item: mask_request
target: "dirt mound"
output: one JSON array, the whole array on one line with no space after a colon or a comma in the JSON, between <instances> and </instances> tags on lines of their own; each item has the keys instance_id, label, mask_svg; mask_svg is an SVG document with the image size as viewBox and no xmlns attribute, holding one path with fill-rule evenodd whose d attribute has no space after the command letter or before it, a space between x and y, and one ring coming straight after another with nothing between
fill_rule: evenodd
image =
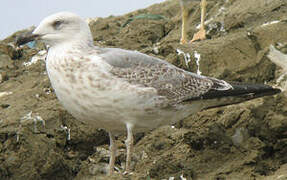
<instances>
[{"instance_id":1,"label":"dirt mound","mask_svg":"<svg viewBox=\"0 0 287 180\"><path fill-rule=\"evenodd\" d=\"M96 45L107 47L116 47L135 50L164 59L180 67L193 72L198 70L195 60L200 53L199 68L202 74L232 81L275 84L280 75L280 69L268 59L269 45L275 45L282 53L286 53L287 35L287 2L283 0L252 0L246 1L236 0L222 1L208 0L207 11L207 26L209 39L188 45L180 45L181 16L178 2L170 0L160 4L156 4L146 9L139 10L122 16L93 19L89 22ZM286 92L276 96L263 98L240 104L208 110L193 115L171 126L165 126L143 134L137 134L133 160L134 174L125 176L118 173L109 179L257 179L287 179L286 167L287 161L287 103ZM103 173L108 163L108 137L106 132L75 120L65 111L56 98L46 73L43 59L46 53L42 43L30 44L18 50L13 44L16 37L27 30L15 33L0 43L0 179L108 179ZM190 40L200 20L199 2L195 1L190 7L190 15L188 36ZM116 165L118 169L122 170L125 159L124 137L118 137L119 150Z\"/></svg>"}]
</instances>

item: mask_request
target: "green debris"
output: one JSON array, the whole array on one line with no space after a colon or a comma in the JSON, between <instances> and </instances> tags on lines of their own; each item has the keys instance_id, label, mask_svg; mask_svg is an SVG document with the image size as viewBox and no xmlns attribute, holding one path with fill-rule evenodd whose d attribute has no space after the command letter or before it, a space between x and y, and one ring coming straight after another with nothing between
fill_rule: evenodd
<instances>
[{"instance_id":1,"label":"green debris","mask_svg":"<svg viewBox=\"0 0 287 180\"><path fill-rule=\"evenodd\" d=\"M131 22L137 19L147 19L156 20L167 19L167 18L161 15L157 14L140 14L140 15L130 18L121 26L124 27L130 23Z\"/></svg>"}]
</instances>

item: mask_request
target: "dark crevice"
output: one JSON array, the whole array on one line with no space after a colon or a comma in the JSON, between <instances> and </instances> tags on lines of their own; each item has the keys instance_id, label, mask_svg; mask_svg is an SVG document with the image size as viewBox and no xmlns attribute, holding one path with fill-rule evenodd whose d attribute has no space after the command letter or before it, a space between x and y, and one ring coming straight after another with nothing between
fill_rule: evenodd
<instances>
[{"instance_id":1,"label":"dark crevice","mask_svg":"<svg viewBox=\"0 0 287 180\"><path fill-rule=\"evenodd\" d=\"M250 32L249 31L247 36L251 41L256 51L256 53L257 53L262 50L262 48L258 41L258 39L256 35L254 34L256 33Z\"/></svg>"}]
</instances>

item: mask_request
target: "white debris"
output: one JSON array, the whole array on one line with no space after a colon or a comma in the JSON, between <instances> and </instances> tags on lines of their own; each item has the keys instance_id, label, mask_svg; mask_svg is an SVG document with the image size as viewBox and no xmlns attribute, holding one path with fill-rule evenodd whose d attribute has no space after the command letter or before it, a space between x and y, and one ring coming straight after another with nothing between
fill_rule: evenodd
<instances>
[{"instance_id":1,"label":"white debris","mask_svg":"<svg viewBox=\"0 0 287 180\"><path fill-rule=\"evenodd\" d=\"M224 34L225 34L227 33L224 27L224 23L223 21L221 22L216 22L208 24L207 32L205 33L210 34L211 34L215 31L218 31Z\"/></svg>"},{"instance_id":2,"label":"white debris","mask_svg":"<svg viewBox=\"0 0 287 180\"><path fill-rule=\"evenodd\" d=\"M23 65L25 66L29 66L36 63L40 60L46 61L45 60L45 59L47 55L47 51L46 50L42 50L40 51L35 55L33 56L29 62L24 62Z\"/></svg>"},{"instance_id":3,"label":"white debris","mask_svg":"<svg viewBox=\"0 0 287 180\"><path fill-rule=\"evenodd\" d=\"M91 22L95 22L100 18L98 17L94 18L86 18L85 20L89 25Z\"/></svg>"},{"instance_id":4,"label":"white debris","mask_svg":"<svg viewBox=\"0 0 287 180\"><path fill-rule=\"evenodd\" d=\"M142 151L142 154L141 159L147 159L148 158L148 154L144 151Z\"/></svg>"},{"instance_id":5,"label":"white debris","mask_svg":"<svg viewBox=\"0 0 287 180\"><path fill-rule=\"evenodd\" d=\"M276 178L279 180L282 180L287 179L287 175L280 175Z\"/></svg>"},{"instance_id":6,"label":"white debris","mask_svg":"<svg viewBox=\"0 0 287 180\"><path fill-rule=\"evenodd\" d=\"M213 18L211 18L207 20L204 22L204 25L206 25L215 19ZM200 25L202 24L198 24L196 27L196 29L200 29Z\"/></svg>"},{"instance_id":7,"label":"white debris","mask_svg":"<svg viewBox=\"0 0 287 180\"><path fill-rule=\"evenodd\" d=\"M11 42L7 44L15 49L18 47L16 46L15 45L15 44Z\"/></svg>"},{"instance_id":8,"label":"white debris","mask_svg":"<svg viewBox=\"0 0 287 180\"><path fill-rule=\"evenodd\" d=\"M247 129L243 128L245 127L241 127L236 129L234 134L231 137L231 141L232 139L233 144L238 146L248 138L249 136Z\"/></svg>"},{"instance_id":9,"label":"white debris","mask_svg":"<svg viewBox=\"0 0 287 180\"><path fill-rule=\"evenodd\" d=\"M183 55L184 56L184 60L187 67L189 68L189 64L191 61L191 57L189 53L185 53L185 52L179 49L176 49L178 55Z\"/></svg>"},{"instance_id":10,"label":"white debris","mask_svg":"<svg viewBox=\"0 0 287 180\"><path fill-rule=\"evenodd\" d=\"M220 15L225 13L226 12L226 8L223 6L218 10L218 14L217 12L216 17Z\"/></svg>"},{"instance_id":11,"label":"white debris","mask_svg":"<svg viewBox=\"0 0 287 180\"><path fill-rule=\"evenodd\" d=\"M278 50L272 45L270 45L269 50L269 52L267 56L271 61L282 68L282 74L276 81L279 86L285 90L287 89L287 81L286 83L287 75L287 55L285 54L284 54Z\"/></svg>"},{"instance_id":12,"label":"white debris","mask_svg":"<svg viewBox=\"0 0 287 180\"><path fill-rule=\"evenodd\" d=\"M221 23L220 32L226 33L226 31L224 27L224 22Z\"/></svg>"},{"instance_id":13,"label":"white debris","mask_svg":"<svg viewBox=\"0 0 287 180\"><path fill-rule=\"evenodd\" d=\"M215 15L216 16L212 17L204 22L204 25L207 25L208 24L222 14L226 14L226 8L223 6L222 6ZM196 27L196 29L200 29L200 25L199 23Z\"/></svg>"},{"instance_id":14,"label":"white debris","mask_svg":"<svg viewBox=\"0 0 287 180\"><path fill-rule=\"evenodd\" d=\"M42 118L41 116L37 115L33 116L32 113L32 111L29 112L29 113L24 116L20 119L20 124L25 121L29 120L33 120L34 124L34 133L38 132L37 131L37 122L41 122L44 128L45 126L45 122Z\"/></svg>"},{"instance_id":15,"label":"white debris","mask_svg":"<svg viewBox=\"0 0 287 180\"><path fill-rule=\"evenodd\" d=\"M5 96L13 94L12 92L0 92L0 98L4 97Z\"/></svg>"},{"instance_id":16,"label":"white debris","mask_svg":"<svg viewBox=\"0 0 287 180\"><path fill-rule=\"evenodd\" d=\"M267 56L269 59L277 65L281 67L283 70L283 71L287 73L287 55L285 54L284 54L278 50L272 45L270 45L269 50L269 52Z\"/></svg>"},{"instance_id":17,"label":"white debris","mask_svg":"<svg viewBox=\"0 0 287 180\"><path fill-rule=\"evenodd\" d=\"M30 120L33 119L32 116L32 111L31 111L28 113L20 119L21 122L26 120Z\"/></svg>"},{"instance_id":18,"label":"white debris","mask_svg":"<svg viewBox=\"0 0 287 180\"><path fill-rule=\"evenodd\" d=\"M200 75L203 73L200 71L200 61L201 55L196 51L194 51L195 63L196 61L197 69L197 74Z\"/></svg>"},{"instance_id":19,"label":"white debris","mask_svg":"<svg viewBox=\"0 0 287 180\"><path fill-rule=\"evenodd\" d=\"M159 48L160 47L156 46L154 48L153 46L153 51L155 54L159 54Z\"/></svg>"},{"instance_id":20,"label":"white debris","mask_svg":"<svg viewBox=\"0 0 287 180\"><path fill-rule=\"evenodd\" d=\"M174 180L176 178L172 177L168 177L170 178L167 180Z\"/></svg>"},{"instance_id":21,"label":"white debris","mask_svg":"<svg viewBox=\"0 0 287 180\"><path fill-rule=\"evenodd\" d=\"M114 169L118 172L121 172L121 170L117 167L115 165ZM108 167L107 166L107 168L108 168Z\"/></svg>"},{"instance_id":22,"label":"white debris","mask_svg":"<svg viewBox=\"0 0 287 180\"><path fill-rule=\"evenodd\" d=\"M182 175L180 177L181 180L186 180L188 179L184 177L182 173Z\"/></svg>"},{"instance_id":23,"label":"white debris","mask_svg":"<svg viewBox=\"0 0 287 180\"><path fill-rule=\"evenodd\" d=\"M176 128L174 127L176 126L171 126L172 129Z\"/></svg>"},{"instance_id":24,"label":"white debris","mask_svg":"<svg viewBox=\"0 0 287 180\"><path fill-rule=\"evenodd\" d=\"M275 21L268 22L261 25L261 27L268 26L269 25L276 24L280 22L280 20L273 20Z\"/></svg>"},{"instance_id":25,"label":"white debris","mask_svg":"<svg viewBox=\"0 0 287 180\"><path fill-rule=\"evenodd\" d=\"M65 132L66 130L67 136L67 138L65 138L69 141L71 138L70 128L69 128L66 126L61 125L61 130L62 128Z\"/></svg>"},{"instance_id":26,"label":"white debris","mask_svg":"<svg viewBox=\"0 0 287 180\"><path fill-rule=\"evenodd\" d=\"M276 81L277 85L283 84L285 86L282 87L284 91L285 90L287 89L286 79L287 77L287 73L283 73L283 75L282 73Z\"/></svg>"},{"instance_id":27,"label":"white debris","mask_svg":"<svg viewBox=\"0 0 287 180\"><path fill-rule=\"evenodd\" d=\"M34 133L37 133L37 123L38 121L42 123L43 127L45 127L45 122L42 118L41 116L37 115L33 116L32 114L33 114L31 110L30 112L25 115L24 116L20 118L20 123L18 129L18 131L16 133L16 141L18 142L20 138L20 132L22 128L22 123L29 120L33 120L34 124Z\"/></svg>"},{"instance_id":28,"label":"white debris","mask_svg":"<svg viewBox=\"0 0 287 180\"><path fill-rule=\"evenodd\" d=\"M18 130L16 133L16 142L19 142L20 138L20 134Z\"/></svg>"},{"instance_id":29,"label":"white debris","mask_svg":"<svg viewBox=\"0 0 287 180\"><path fill-rule=\"evenodd\" d=\"M44 127L45 127L45 122L41 116L36 115L35 118L34 123L36 121L37 123L37 121L41 122Z\"/></svg>"},{"instance_id":30,"label":"white debris","mask_svg":"<svg viewBox=\"0 0 287 180\"><path fill-rule=\"evenodd\" d=\"M43 91L48 95L52 93L52 92L51 88L43 88Z\"/></svg>"}]
</instances>

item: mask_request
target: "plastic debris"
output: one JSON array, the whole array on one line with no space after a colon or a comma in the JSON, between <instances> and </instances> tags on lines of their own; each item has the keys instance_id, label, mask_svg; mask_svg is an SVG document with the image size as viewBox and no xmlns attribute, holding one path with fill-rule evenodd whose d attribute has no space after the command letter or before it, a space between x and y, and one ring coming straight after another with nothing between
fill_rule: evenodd
<instances>
[{"instance_id":1,"label":"plastic debris","mask_svg":"<svg viewBox=\"0 0 287 180\"><path fill-rule=\"evenodd\" d=\"M24 62L23 65L26 66L32 66L30 65L35 64L40 60L46 61L45 60L45 59L47 55L47 51L46 50L42 50L37 53L37 54L33 56L29 62Z\"/></svg>"},{"instance_id":2,"label":"plastic debris","mask_svg":"<svg viewBox=\"0 0 287 180\"><path fill-rule=\"evenodd\" d=\"M203 73L200 71L200 62L201 58L200 60L201 56L197 51L194 51L195 63L196 61L197 69L197 74L200 75Z\"/></svg>"},{"instance_id":3,"label":"plastic debris","mask_svg":"<svg viewBox=\"0 0 287 180\"><path fill-rule=\"evenodd\" d=\"M127 26L129 23L137 19L147 19L156 20L167 19L167 18L161 15L155 14L140 14L140 15L130 18L121 26L123 27Z\"/></svg>"},{"instance_id":4,"label":"plastic debris","mask_svg":"<svg viewBox=\"0 0 287 180\"><path fill-rule=\"evenodd\" d=\"M61 125L61 129L63 129L66 133L67 134L66 138L69 142L71 138L70 128L69 128L66 126Z\"/></svg>"},{"instance_id":5,"label":"plastic debris","mask_svg":"<svg viewBox=\"0 0 287 180\"><path fill-rule=\"evenodd\" d=\"M261 25L261 27L268 26L274 24L276 24L282 21L278 20L273 20L275 21L267 22Z\"/></svg>"},{"instance_id":6,"label":"plastic debris","mask_svg":"<svg viewBox=\"0 0 287 180\"><path fill-rule=\"evenodd\" d=\"M0 92L0 98L4 97L5 96L13 94L12 92Z\"/></svg>"},{"instance_id":7,"label":"plastic debris","mask_svg":"<svg viewBox=\"0 0 287 180\"><path fill-rule=\"evenodd\" d=\"M179 49L176 49L178 55L183 55L185 63L188 68L190 68L189 65L190 61L191 63L191 58L189 53L185 53L185 52Z\"/></svg>"}]
</instances>

